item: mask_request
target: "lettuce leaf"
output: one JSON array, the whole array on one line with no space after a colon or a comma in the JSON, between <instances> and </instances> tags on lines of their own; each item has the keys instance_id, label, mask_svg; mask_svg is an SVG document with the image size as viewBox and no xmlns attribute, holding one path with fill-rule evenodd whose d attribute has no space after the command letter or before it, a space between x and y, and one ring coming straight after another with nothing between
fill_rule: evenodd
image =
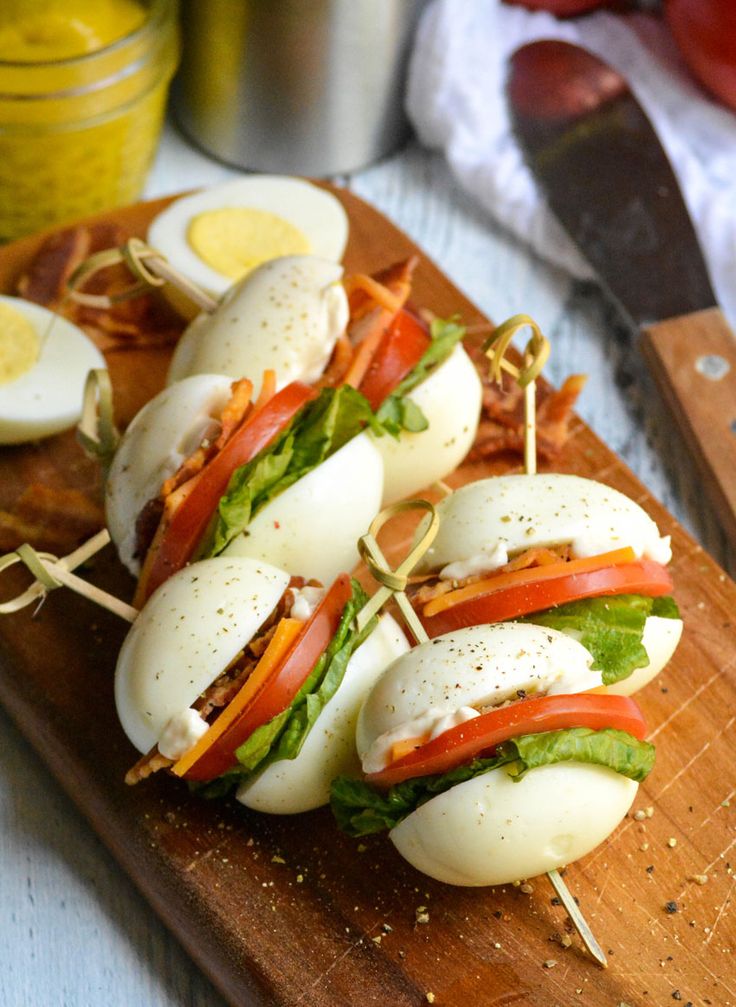
<instances>
[{"instance_id":1,"label":"lettuce leaf","mask_svg":"<svg viewBox=\"0 0 736 1007\"><path fill-rule=\"evenodd\" d=\"M419 432L428 428L428 422L421 409L414 401L406 397L408 393L428 377L429 373L446 360L452 352L455 346L465 336L465 329L455 317L448 320L434 319L430 325L431 343L416 365L380 406L376 413L376 418L384 431L397 439L403 430L411 432Z\"/></svg>"},{"instance_id":2,"label":"lettuce leaf","mask_svg":"<svg viewBox=\"0 0 736 1007\"><path fill-rule=\"evenodd\" d=\"M503 766L515 782L521 780L527 772L542 766L567 761L587 763L607 767L637 782L644 780L653 767L655 749L651 744L636 739L627 733L613 729L595 731L588 728L572 729L519 736L500 745L492 757L479 758L443 774L410 779L383 791L375 788L364 781L342 777L333 782L331 790L331 806L339 828L355 837L391 829L425 802L459 784Z\"/></svg>"},{"instance_id":3,"label":"lettuce leaf","mask_svg":"<svg viewBox=\"0 0 736 1007\"><path fill-rule=\"evenodd\" d=\"M593 669L601 671L603 684L610 685L627 677L635 670L649 664L649 657L642 642L646 619L651 615L667 618L679 618L678 606L671 597L654 598L638 595L617 595L575 601L524 617L517 621L528 622L566 632L572 632L593 656Z\"/></svg>"},{"instance_id":4,"label":"lettuce leaf","mask_svg":"<svg viewBox=\"0 0 736 1007\"><path fill-rule=\"evenodd\" d=\"M271 720L255 730L235 752L238 765L214 781L192 787L207 797L221 797L253 773L280 759L293 759L298 756L309 733L323 709L340 687L351 656L376 626L377 618L372 619L360 633L355 627L355 617L368 599L359 582L352 580L352 597L344 607L338 627L330 643L288 708Z\"/></svg>"},{"instance_id":5,"label":"lettuce leaf","mask_svg":"<svg viewBox=\"0 0 736 1007\"><path fill-rule=\"evenodd\" d=\"M236 536L246 530L249 523L264 506L290 486L313 470L368 426L375 426L375 419L367 400L351 386L324 388L316 399L306 405L284 431L251 461L235 470L220 502L214 528L198 555L202 558L219 555Z\"/></svg>"},{"instance_id":6,"label":"lettuce leaf","mask_svg":"<svg viewBox=\"0 0 736 1007\"><path fill-rule=\"evenodd\" d=\"M367 600L367 596L357 581L352 580L353 595L344 608L338 628L332 640L287 710L254 732L236 751L236 758L247 774L262 766L265 760L293 759L297 757L311 729L322 710L339 688L352 654L375 627L377 619L371 620L361 633L354 626L355 617Z\"/></svg>"}]
</instances>

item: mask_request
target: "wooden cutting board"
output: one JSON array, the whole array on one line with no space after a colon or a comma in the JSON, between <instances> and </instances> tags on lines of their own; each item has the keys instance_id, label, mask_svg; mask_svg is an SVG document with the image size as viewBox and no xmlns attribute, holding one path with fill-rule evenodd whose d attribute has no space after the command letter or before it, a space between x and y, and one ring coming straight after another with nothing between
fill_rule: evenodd
<instances>
[{"instance_id":1,"label":"wooden cutting board","mask_svg":"<svg viewBox=\"0 0 736 1007\"><path fill-rule=\"evenodd\" d=\"M567 950L559 942L566 918L545 878L534 879L533 889L455 889L429 880L406 865L382 836L356 842L337 833L328 810L284 819L263 817L233 803L201 801L168 777L127 789L122 776L135 757L115 718L112 684L115 660L126 626L64 590L54 592L34 618L30 609L0 620L0 699L66 790L160 915L233 1005L403 1005L568 1007L576 1005L736 1004L735 938L736 772L734 768L736 587L590 430L577 420L557 468L603 480L639 501L673 538L675 590L687 627L672 665L639 696L657 749L657 764L628 817L609 841L567 871L567 880L610 958L605 972L585 955L576 936ZM0 449L0 508L7 507L30 482L87 488L95 485L95 474L68 434L32 446ZM406 236L352 193L336 189L352 220L347 269L373 270L417 250ZM115 349L108 356L120 416L126 421L163 384L168 350ZM415 300L443 316L458 313L471 325L483 317L432 263L422 256L415 283ZM108 547L88 573L90 580L130 600L133 584ZM32 237L0 250L0 290L9 291L41 241ZM105 215L141 235L163 200ZM452 484L501 470L497 464L459 469ZM16 569L3 576L0 594L6 599L26 581ZM418 907L427 907L429 923L416 923Z\"/></svg>"}]
</instances>

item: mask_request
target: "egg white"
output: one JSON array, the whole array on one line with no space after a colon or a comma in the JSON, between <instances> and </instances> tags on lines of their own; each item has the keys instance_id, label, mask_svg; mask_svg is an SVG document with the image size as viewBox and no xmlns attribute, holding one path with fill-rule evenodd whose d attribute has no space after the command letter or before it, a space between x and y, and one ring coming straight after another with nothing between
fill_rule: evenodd
<instances>
[{"instance_id":1,"label":"egg white","mask_svg":"<svg viewBox=\"0 0 736 1007\"><path fill-rule=\"evenodd\" d=\"M387 435L374 440L383 458L385 473L384 505L412 495L452 472L463 460L473 444L477 430L482 400L482 386L475 367L462 346L458 345L444 362L407 396L421 408L429 424L427 429L418 433L402 432L398 440Z\"/></svg>"},{"instance_id":2,"label":"egg white","mask_svg":"<svg viewBox=\"0 0 736 1007\"><path fill-rule=\"evenodd\" d=\"M662 538L655 523L640 506L621 493L599 482L567 474L539 474L494 477L468 484L437 504L441 524L438 534L422 561L421 568L438 570L450 563L462 562L500 546L511 555L533 547L571 544L573 557L591 556L630 546L636 554L665 564L672 556L668 537ZM642 642L649 656L649 663L606 690L621 695L631 695L653 679L670 660L679 641L683 627L682 620L650 617L646 620Z\"/></svg>"},{"instance_id":3,"label":"egg white","mask_svg":"<svg viewBox=\"0 0 736 1007\"><path fill-rule=\"evenodd\" d=\"M122 437L113 460L106 485L105 503L108 528L123 563L136 577L140 571L140 562L134 555L136 544L136 521L145 504L158 495L165 480L175 473L184 461L199 446L207 430L220 428L216 420L231 396L231 380L226 377L210 374L190 377L162 391L145 405L135 417Z\"/></svg>"},{"instance_id":4,"label":"egg white","mask_svg":"<svg viewBox=\"0 0 736 1007\"><path fill-rule=\"evenodd\" d=\"M389 837L401 855L418 870L438 880L452 885L475 886L497 885L532 877L565 866L590 852L613 832L633 803L639 785L606 767L577 763L560 763L536 768L519 781L512 780L503 768L475 777L426 802L389 832Z\"/></svg>"},{"instance_id":5,"label":"egg white","mask_svg":"<svg viewBox=\"0 0 736 1007\"><path fill-rule=\"evenodd\" d=\"M180 570L156 590L134 622L121 648L115 672L115 702L121 725L133 745L143 754L156 744L170 718L191 706L202 692L223 672L243 646L247 644L273 610L289 583L289 574L270 565L246 558L207 559Z\"/></svg>"},{"instance_id":6,"label":"egg white","mask_svg":"<svg viewBox=\"0 0 736 1007\"><path fill-rule=\"evenodd\" d=\"M329 582L340 572L351 570L358 561L357 541L379 509L383 487L383 463L369 436L363 432L267 504L229 545L223 555L246 556L270 562L294 574ZM113 460L106 488L106 512L109 530L122 561L135 576L140 572L140 561L134 557L136 521L145 504L157 496L164 480L174 473L210 428L220 429L214 420L230 397L231 379L215 375L194 375L163 390L139 412L124 435Z\"/></svg>"},{"instance_id":7,"label":"egg white","mask_svg":"<svg viewBox=\"0 0 736 1007\"><path fill-rule=\"evenodd\" d=\"M369 694L359 716L356 737L357 750L362 759L381 736L419 718L429 709L449 713L463 706L491 706L516 698L518 689L530 694L569 694L601 687L600 672L591 670L592 658L581 644L558 631L523 623L509 622L464 628L417 646L386 670ZM415 736L411 727L407 727L406 737Z\"/></svg>"},{"instance_id":8,"label":"egg white","mask_svg":"<svg viewBox=\"0 0 736 1007\"><path fill-rule=\"evenodd\" d=\"M642 644L649 656L649 663L643 667L635 670L627 678L606 687L607 692L619 695L632 695L653 680L670 661L679 643L683 630L683 620L650 616L646 620L642 637Z\"/></svg>"},{"instance_id":9,"label":"egg white","mask_svg":"<svg viewBox=\"0 0 736 1007\"><path fill-rule=\"evenodd\" d=\"M177 344L168 373L169 384L195 373L225 374L235 378L246 377L252 379L257 396L264 369L274 369L279 389L297 379L311 384L321 376L330 358L337 339L346 328L349 312L347 298L341 282L343 268L331 261L310 256L290 256L271 260L253 271L228 291L213 314L201 313L189 326Z\"/></svg>"},{"instance_id":10,"label":"egg white","mask_svg":"<svg viewBox=\"0 0 736 1007\"><path fill-rule=\"evenodd\" d=\"M348 229L347 216L339 201L331 194L303 180L284 176L251 175L183 197L171 204L154 219L148 230L148 243L166 256L170 264L209 293L219 296L231 286L232 280L206 264L188 242L187 233L191 220L203 212L234 207L243 207L271 212L288 221L300 230L309 240L312 255L337 262L341 259L347 239Z\"/></svg>"},{"instance_id":11,"label":"egg white","mask_svg":"<svg viewBox=\"0 0 736 1007\"><path fill-rule=\"evenodd\" d=\"M470 483L444 499L438 506L441 522L439 533L422 560L422 570L439 569L452 562L469 559L483 549L490 550L497 544L504 546L511 555L530 548L571 544L574 557L592 556L630 546L637 557L646 557L661 563L669 562L671 555L669 536L662 538L655 523L640 506L620 492L602 483L573 475L552 473L548 474L498 476Z\"/></svg>"},{"instance_id":12,"label":"egg white","mask_svg":"<svg viewBox=\"0 0 736 1007\"><path fill-rule=\"evenodd\" d=\"M316 578L324 583L330 583L339 573L352 570L358 559L357 542L380 508L383 485L383 467L381 457L366 433L360 433L325 461L269 502L250 522L245 533L239 535L228 545L223 554L267 559L293 574Z\"/></svg>"},{"instance_id":13,"label":"egg white","mask_svg":"<svg viewBox=\"0 0 736 1007\"><path fill-rule=\"evenodd\" d=\"M480 886L505 883L558 868L586 854L607 837L625 815L637 792L637 784L607 768L572 762L534 769L519 782L512 781L503 767L460 784L423 804L388 834L398 850L416 869L449 884ZM359 715L355 739L362 761L383 735L406 724L406 737L413 736L411 723L429 708L450 711L466 705L483 706L514 700L517 689L544 694L572 694L600 685L600 673L590 671L590 656L580 644L560 633L527 624L509 623L470 627L418 646L389 666L369 694Z\"/></svg>"},{"instance_id":14,"label":"egg white","mask_svg":"<svg viewBox=\"0 0 736 1007\"><path fill-rule=\"evenodd\" d=\"M15 444L51 436L73 427L80 420L85 380L90 370L105 367L104 357L81 329L62 317L36 304L14 297L0 296L1 301L24 316L34 328L40 340L40 351L36 363L13 381L0 384L0 444Z\"/></svg>"},{"instance_id":15,"label":"egg white","mask_svg":"<svg viewBox=\"0 0 736 1007\"><path fill-rule=\"evenodd\" d=\"M406 637L389 614L381 618L377 627L352 656L339 689L321 712L295 759L274 762L252 780L240 785L236 796L239 801L254 810L275 814L293 814L313 809L329 802L330 782L339 775L359 773L359 764L355 750L355 724L360 706L367 692L386 666L409 649Z\"/></svg>"}]
</instances>

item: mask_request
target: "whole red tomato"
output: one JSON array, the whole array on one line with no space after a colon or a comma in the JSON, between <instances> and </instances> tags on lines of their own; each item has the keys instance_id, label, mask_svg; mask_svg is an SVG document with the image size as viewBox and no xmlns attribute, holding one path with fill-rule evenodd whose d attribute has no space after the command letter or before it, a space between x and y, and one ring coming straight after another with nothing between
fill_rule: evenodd
<instances>
[{"instance_id":1,"label":"whole red tomato","mask_svg":"<svg viewBox=\"0 0 736 1007\"><path fill-rule=\"evenodd\" d=\"M584 13L600 7L608 5L608 0L505 0L509 3L521 6L531 10L543 10L562 17L572 16Z\"/></svg>"},{"instance_id":2,"label":"whole red tomato","mask_svg":"<svg viewBox=\"0 0 736 1007\"><path fill-rule=\"evenodd\" d=\"M736 0L665 0L665 13L673 34L685 60L693 73L704 85L725 103L736 110Z\"/></svg>"}]
</instances>

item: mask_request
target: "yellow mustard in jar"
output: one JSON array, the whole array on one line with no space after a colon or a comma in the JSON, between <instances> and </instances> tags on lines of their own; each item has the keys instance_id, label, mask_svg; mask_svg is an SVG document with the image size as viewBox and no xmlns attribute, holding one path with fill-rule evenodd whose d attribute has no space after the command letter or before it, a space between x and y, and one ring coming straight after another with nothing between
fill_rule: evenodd
<instances>
[{"instance_id":1,"label":"yellow mustard in jar","mask_svg":"<svg viewBox=\"0 0 736 1007\"><path fill-rule=\"evenodd\" d=\"M175 0L4 0L0 4L0 239L5 240L133 201L139 196L158 141L169 83L179 58Z\"/></svg>"}]
</instances>

